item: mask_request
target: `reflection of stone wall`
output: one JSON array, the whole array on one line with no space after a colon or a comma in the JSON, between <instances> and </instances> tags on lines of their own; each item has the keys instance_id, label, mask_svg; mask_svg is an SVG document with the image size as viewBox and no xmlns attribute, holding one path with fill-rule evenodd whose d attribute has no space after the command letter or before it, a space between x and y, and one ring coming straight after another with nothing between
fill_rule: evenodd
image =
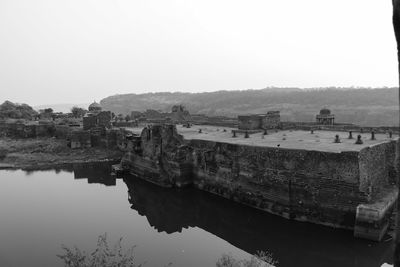
<instances>
[{"instance_id":1,"label":"reflection of stone wall","mask_svg":"<svg viewBox=\"0 0 400 267\"><path fill-rule=\"evenodd\" d=\"M145 216L149 224L158 231L169 233L180 232L185 228L198 227L223 239L236 247L249 253L254 254L263 247L273 254L275 259L279 260L279 266L313 266L317 262L323 262L328 266L343 266L344 262L356 262L361 266L381 266L384 261L384 256L390 243L383 244L371 250L366 246L361 246L356 250L348 251L348 247L342 244L354 241L350 235L338 235L336 231L331 231L326 228L308 224L291 223L282 219L228 200L193 188L188 188L184 190L177 190L173 188L163 188L133 177L125 177L124 182L128 185L129 200L132 209L136 210L140 215ZM287 257L287 251L291 252L292 257ZM369 257L365 257L366 253L371 253Z\"/></svg>"}]
</instances>

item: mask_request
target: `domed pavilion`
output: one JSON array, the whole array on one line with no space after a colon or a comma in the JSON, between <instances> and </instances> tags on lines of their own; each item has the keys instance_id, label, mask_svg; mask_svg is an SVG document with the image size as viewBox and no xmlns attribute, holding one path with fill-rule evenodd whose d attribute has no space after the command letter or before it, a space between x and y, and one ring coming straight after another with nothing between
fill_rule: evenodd
<instances>
[{"instance_id":1,"label":"domed pavilion","mask_svg":"<svg viewBox=\"0 0 400 267\"><path fill-rule=\"evenodd\" d=\"M316 116L316 122L317 124L328 125L334 125L335 116L333 113L332 115L330 109L324 108L322 109L321 109L319 114L317 115Z\"/></svg>"}]
</instances>

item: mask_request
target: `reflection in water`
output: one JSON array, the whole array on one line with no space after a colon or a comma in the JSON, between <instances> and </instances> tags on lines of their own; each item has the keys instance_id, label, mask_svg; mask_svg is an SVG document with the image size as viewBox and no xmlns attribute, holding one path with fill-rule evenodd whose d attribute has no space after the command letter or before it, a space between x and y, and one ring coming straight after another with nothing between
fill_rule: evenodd
<instances>
[{"instance_id":1,"label":"reflection in water","mask_svg":"<svg viewBox=\"0 0 400 267\"><path fill-rule=\"evenodd\" d=\"M141 258L139 262L147 261L146 266L160 266L171 261L176 266L213 266L222 253L233 252L235 257L247 257L243 251L253 254L258 250L271 251L281 267L304 266L378 267L385 262L391 262L392 242L375 243L353 238L351 231L343 231L311 224L295 222L265 213L199 190L188 188L180 190L163 188L129 176L117 181L110 174L110 167L106 164L77 165L70 169L63 169L57 174L52 171L31 172L29 176L23 171L4 171L0 173L2 183L0 190L0 266L60 266L60 261L55 256L59 251L61 244L76 245L85 250L92 250L93 238L107 231L112 236L124 236L128 243L138 245L137 257ZM88 184L95 183L113 187L86 185L86 178Z\"/></svg>"},{"instance_id":2,"label":"reflection in water","mask_svg":"<svg viewBox=\"0 0 400 267\"><path fill-rule=\"evenodd\" d=\"M279 266L357 266L361 267L374 266L381 266L382 263L390 261L392 243L373 243L363 240L353 238L350 231L337 230L312 224L295 222L265 213L202 191L188 188L184 190L163 188L132 177L128 177L124 179L129 189L129 199L133 209L137 210L139 214L147 217L149 223L159 231L168 233L179 232L184 228L199 227L227 241L235 246L252 254L259 250L271 251L279 262Z\"/></svg>"},{"instance_id":3,"label":"reflection in water","mask_svg":"<svg viewBox=\"0 0 400 267\"><path fill-rule=\"evenodd\" d=\"M111 165L102 163L91 163L89 164L78 164L74 165L73 169L74 171L74 178L77 179L82 179L86 178L87 179L89 184L95 183L99 184L103 184L107 186L115 186L116 184L116 179L111 174Z\"/></svg>"}]
</instances>

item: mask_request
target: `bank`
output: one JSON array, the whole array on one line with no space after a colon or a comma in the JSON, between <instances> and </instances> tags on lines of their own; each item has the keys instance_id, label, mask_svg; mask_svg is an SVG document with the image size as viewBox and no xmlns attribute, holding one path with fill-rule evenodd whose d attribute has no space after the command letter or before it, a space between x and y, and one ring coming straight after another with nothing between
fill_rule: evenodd
<instances>
[{"instance_id":1,"label":"bank","mask_svg":"<svg viewBox=\"0 0 400 267\"><path fill-rule=\"evenodd\" d=\"M115 162L120 160L122 156L122 152L118 148L92 147L77 149L71 149L68 145L68 141L65 139L58 139L51 137L29 138L12 138L4 137L0 139L0 169L12 169L35 170L39 170L52 168L79 163L102 162Z\"/></svg>"}]
</instances>

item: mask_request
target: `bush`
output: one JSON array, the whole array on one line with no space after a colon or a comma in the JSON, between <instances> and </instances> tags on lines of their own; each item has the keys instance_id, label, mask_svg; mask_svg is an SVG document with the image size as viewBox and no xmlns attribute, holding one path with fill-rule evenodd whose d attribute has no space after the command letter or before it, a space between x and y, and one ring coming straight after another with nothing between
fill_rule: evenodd
<instances>
[{"instance_id":1,"label":"bush","mask_svg":"<svg viewBox=\"0 0 400 267\"><path fill-rule=\"evenodd\" d=\"M75 247L73 249L63 246L64 254L56 256L64 261L65 266L70 267L140 267L143 265L139 264L140 265L135 264L133 251L135 247L132 247L123 253L121 244L122 238L114 245L113 249L110 249L108 243L106 234L98 236L97 247L92 253L88 254L84 251L81 251L79 248Z\"/></svg>"},{"instance_id":2,"label":"bush","mask_svg":"<svg viewBox=\"0 0 400 267\"><path fill-rule=\"evenodd\" d=\"M57 255L64 263L66 267L142 267L142 264L135 264L133 250L134 250L134 246L129 249L124 253L122 251L122 238L119 239L112 250L109 248L106 234L98 236L97 247L92 253L88 254L76 247L72 248L61 246L65 253L61 255ZM227 254L223 254L218 260L215 267L276 267L278 262L274 260L271 253L267 252L259 251L248 260L238 260ZM164 267L173 265L170 263Z\"/></svg>"},{"instance_id":3,"label":"bush","mask_svg":"<svg viewBox=\"0 0 400 267\"><path fill-rule=\"evenodd\" d=\"M232 257L232 255L225 254L220 258L218 260L216 264L217 267L270 267L277 266L278 262L274 260L271 253L262 251L259 251L248 260L244 259L245 260L238 260Z\"/></svg>"}]
</instances>

